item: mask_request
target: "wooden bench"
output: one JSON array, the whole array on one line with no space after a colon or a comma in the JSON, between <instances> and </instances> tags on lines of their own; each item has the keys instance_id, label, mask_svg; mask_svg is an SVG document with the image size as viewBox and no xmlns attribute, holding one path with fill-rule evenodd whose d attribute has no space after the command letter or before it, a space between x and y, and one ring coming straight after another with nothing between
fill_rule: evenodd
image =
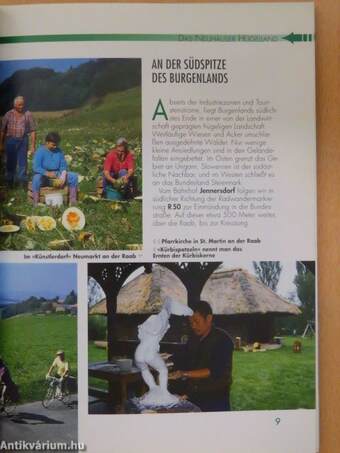
<instances>
[{"instance_id":1,"label":"wooden bench","mask_svg":"<svg viewBox=\"0 0 340 453\"><path fill-rule=\"evenodd\" d=\"M103 176L101 176L97 178L96 185L96 192L98 197L101 198L104 196L104 189Z\"/></svg>"},{"instance_id":2,"label":"wooden bench","mask_svg":"<svg viewBox=\"0 0 340 453\"><path fill-rule=\"evenodd\" d=\"M63 189L57 189L53 187L41 187L40 191L39 202L41 203L45 203L45 195L48 194L52 194L58 192L62 192L63 196L63 202L66 206L68 203L69 194L69 190L67 186L66 185ZM29 182L28 187L28 194L27 192L28 200L29 202L33 203L33 199L32 182Z\"/></svg>"}]
</instances>

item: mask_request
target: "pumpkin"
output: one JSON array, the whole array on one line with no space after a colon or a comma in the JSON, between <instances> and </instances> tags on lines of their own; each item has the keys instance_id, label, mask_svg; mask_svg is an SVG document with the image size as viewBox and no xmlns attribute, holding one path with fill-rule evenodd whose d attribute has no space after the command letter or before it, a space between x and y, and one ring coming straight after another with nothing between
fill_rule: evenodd
<instances>
[{"instance_id":1,"label":"pumpkin","mask_svg":"<svg viewBox=\"0 0 340 453\"><path fill-rule=\"evenodd\" d=\"M56 222L54 218L49 216L43 216L38 219L37 224L38 228L43 231L50 231L56 228Z\"/></svg>"},{"instance_id":2,"label":"pumpkin","mask_svg":"<svg viewBox=\"0 0 340 453\"><path fill-rule=\"evenodd\" d=\"M80 209L74 207L70 207L64 211L62 218L62 224L64 228L70 231L78 231L83 229L85 225L85 217L83 213Z\"/></svg>"}]
</instances>

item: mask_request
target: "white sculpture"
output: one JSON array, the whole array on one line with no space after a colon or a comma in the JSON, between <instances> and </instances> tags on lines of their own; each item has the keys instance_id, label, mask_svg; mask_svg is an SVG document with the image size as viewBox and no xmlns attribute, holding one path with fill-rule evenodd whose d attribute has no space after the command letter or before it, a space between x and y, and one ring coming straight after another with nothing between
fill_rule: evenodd
<instances>
[{"instance_id":1,"label":"white sculpture","mask_svg":"<svg viewBox=\"0 0 340 453\"><path fill-rule=\"evenodd\" d=\"M136 365L141 371L143 379L149 388L149 391L138 400L145 406L167 406L179 403L179 397L170 393L167 388L168 382L168 370L164 360L159 353L160 347L160 342L170 326L169 321L171 314L186 316L191 316L193 313L190 308L172 300L168 297L166 297L164 305L159 314L150 316L144 323L138 326L138 337L140 342L135 352L135 359ZM149 367L155 369L159 374L159 385L157 385Z\"/></svg>"}]
</instances>

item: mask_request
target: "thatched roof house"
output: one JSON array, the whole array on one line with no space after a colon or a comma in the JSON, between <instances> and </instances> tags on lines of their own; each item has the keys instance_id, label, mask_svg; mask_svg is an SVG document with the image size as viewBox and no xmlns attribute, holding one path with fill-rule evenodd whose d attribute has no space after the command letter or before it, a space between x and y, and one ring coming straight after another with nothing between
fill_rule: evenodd
<instances>
[{"instance_id":1,"label":"thatched roof house","mask_svg":"<svg viewBox=\"0 0 340 453\"><path fill-rule=\"evenodd\" d=\"M201 298L209 302L215 315L259 314L276 313L298 315L300 311L297 306L281 297L247 271L242 269L235 269L231 270L218 270L211 275L205 285L201 294ZM165 267L154 264L152 273L142 273L122 287L118 296L117 307L117 313L126 314L148 314L159 312L167 295L183 304L187 304L187 291L180 279L171 271ZM91 314L106 314L106 300L104 299L89 309Z\"/></svg>"},{"instance_id":2,"label":"thatched roof house","mask_svg":"<svg viewBox=\"0 0 340 453\"><path fill-rule=\"evenodd\" d=\"M296 305L284 299L258 280L255 276L243 269L233 269L229 270L219 270L213 273L207 281L201 294L201 299L208 301L212 307L215 318L215 323L226 329L233 337L240 336L244 342L261 341L270 341L274 334L274 321L277 316L297 315L301 312ZM167 295L182 303L187 305L187 292L185 287L178 277L170 270L163 266L154 264L151 273L141 273L123 286L118 295L117 302L117 315L124 324L123 319L130 318L127 322L131 327L138 321L152 313L159 312ZM89 309L89 314L106 314L106 300L104 299ZM137 321L131 322L135 315Z\"/></svg>"},{"instance_id":3,"label":"thatched roof house","mask_svg":"<svg viewBox=\"0 0 340 453\"><path fill-rule=\"evenodd\" d=\"M187 292L185 287L179 278L171 271L164 266L154 265L152 269L152 273L142 273L130 281L122 287L118 295L117 302L117 313L122 314L149 314L159 312L163 304L165 297L168 296L187 305ZM106 314L106 300L104 299L89 309L89 314Z\"/></svg>"},{"instance_id":4,"label":"thatched roof house","mask_svg":"<svg viewBox=\"0 0 340 453\"><path fill-rule=\"evenodd\" d=\"M274 292L246 270L238 269L232 270L223 270L214 272L210 277L204 287L201 296L202 299L208 301L211 305L215 314L227 315L250 314L267 314L269 313L299 315L300 311L296 305L289 302Z\"/></svg>"}]
</instances>

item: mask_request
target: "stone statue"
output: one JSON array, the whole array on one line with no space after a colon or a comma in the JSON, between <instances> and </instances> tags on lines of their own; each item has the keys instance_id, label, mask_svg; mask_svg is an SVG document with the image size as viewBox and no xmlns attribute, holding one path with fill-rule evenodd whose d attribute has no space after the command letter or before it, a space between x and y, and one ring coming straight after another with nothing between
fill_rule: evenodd
<instances>
[{"instance_id":1,"label":"stone statue","mask_svg":"<svg viewBox=\"0 0 340 453\"><path fill-rule=\"evenodd\" d=\"M179 397L170 393L167 388L168 382L168 369L164 361L159 352L160 346L160 342L170 326L169 321L171 314L186 316L191 316L193 312L190 308L178 302L174 301L170 298L166 296L164 305L161 311L156 315L152 315L142 324L138 326L138 337L140 342L135 352L135 360L136 366L140 369L143 379L150 390L138 400L145 406L169 406L179 403ZM159 384L158 386L149 368L150 367L159 372Z\"/></svg>"}]
</instances>

